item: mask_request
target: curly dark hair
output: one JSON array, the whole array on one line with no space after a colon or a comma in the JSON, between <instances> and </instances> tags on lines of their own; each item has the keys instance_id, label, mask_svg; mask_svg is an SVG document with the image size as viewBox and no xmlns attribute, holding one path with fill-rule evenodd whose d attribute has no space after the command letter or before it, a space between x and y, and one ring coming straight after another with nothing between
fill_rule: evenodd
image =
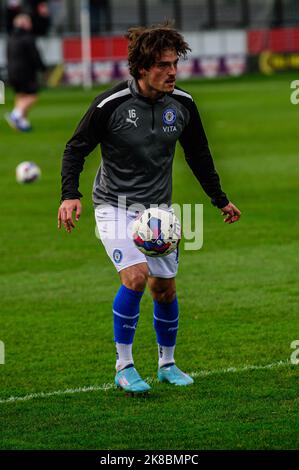
<instances>
[{"instance_id":1,"label":"curly dark hair","mask_svg":"<svg viewBox=\"0 0 299 470\"><path fill-rule=\"evenodd\" d=\"M149 27L133 27L129 28L126 37L129 41L128 50L128 61L130 73L134 78L139 79L140 77L139 69L143 68L147 70L154 64L161 54L164 49L172 49L176 51L179 57L181 56L186 57L187 51L191 51L190 47L179 32L175 30L171 21L167 21L162 24L153 25Z\"/></svg>"}]
</instances>

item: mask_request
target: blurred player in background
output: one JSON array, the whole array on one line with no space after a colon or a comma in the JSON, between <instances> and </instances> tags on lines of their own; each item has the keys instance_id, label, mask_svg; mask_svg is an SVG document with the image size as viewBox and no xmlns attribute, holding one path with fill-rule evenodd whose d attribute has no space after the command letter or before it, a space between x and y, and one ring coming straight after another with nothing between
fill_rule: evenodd
<instances>
[{"instance_id":1,"label":"blurred player in background","mask_svg":"<svg viewBox=\"0 0 299 470\"><path fill-rule=\"evenodd\" d=\"M32 21L30 16L26 14L20 14L15 17L13 21L14 28L8 39L7 48L8 78L10 84L15 92L15 103L14 108L11 113L6 114L5 117L10 126L19 131L26 132L31 130L31 124L28 118L28 113L30 109L36 102L38 98L38 71L45 71L46 69L35 43L32 33Z\"/></svg>"},{"instance_id":2,"label":"blurred player in background","mask_svg":"<svg viewBox=\"0 0 299 470\"><path fill-rule=\"evenodd\" d=\"M9 34L10 34L13 29L13 21L16 16L22 12L22 0L7 0L5 6L5 11L6 29Z\"/></svg>"},{"instance_id":3,"label":"blurred player in background","mask_svg":"<svg viewBox=\"0 0 299 470\"><path fill-rule=\"evenodd\" d=\"M24 11L29 14L32 20L32 31L33 35L38 36L45 36L48 32L51 24L51 20L49 6L47 1L35 0L25 0L25 7Z\"/></svg>"},{"instance_id":4,"label":"blurred player in background","mask_svg":"<svg viewBox=\"0 0 299 470\"><path fill-rule=\"evenodd\" d=\"M179 310L175 280L178 268L178 254L174 252L161 258L146 257L138 250L129 236L125 239L120 238L118 228L129 226L136 214L125 209L133 204L142 204L145 208L153 204L171 206L172 186L172 165L176 142L181 142L187 162L214 205L220 209L227 223L237 222L241 212L230 202L221 188L219 177L215 169L199 114L191 95L175 86L178 60L181 56L185 56L189 48L182 35L167 24L146 28L131 28L128 33L129 45L129 68L133 78L120 84L97 97L81 121L74 135L67 144L64 154L62 168L62 203L58 212L58 228L63 224L69 233L75 227L71 216L74 210L78 221L81 211L79 176L83 168L85 157L100 143L102 151L102 163L94 182L93 199L98 230L106 250L120 277L121 286L113 302L114 334L117 354L115 383L120 387L129 392L145 392L151 387L141 378L134 366L132 347L139 316L139 306L145 287L149 287L154 302L154 324L158 346L158 380L180 386L192 384L194 380L175 365L174 354L178 328ZM113 224L117 225L116 236L110 238L105 236ZM118 195L126 196L126 208L118 207Z\"/></svg>"}]
</instances>

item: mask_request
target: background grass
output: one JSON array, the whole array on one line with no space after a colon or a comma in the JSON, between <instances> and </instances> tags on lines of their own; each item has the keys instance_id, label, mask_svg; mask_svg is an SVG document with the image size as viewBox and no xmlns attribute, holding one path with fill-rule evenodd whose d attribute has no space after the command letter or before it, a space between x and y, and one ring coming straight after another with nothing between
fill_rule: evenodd
<instances>
[{"instance_id":1,"label":"background grass","mask_svg":"<svg viewBox=\"0 0 299 470\"><path fill-rule=\"evenodd\" d=\"M298 368L293 366L228 373L225 368L270 364L290 359L292 341L299 338L298 296L298 179L298 108L290 103L290 81L297 77L286 75L271 78L249 77L238 79L181 83L197 101L224 189L242 211L242 221L230 226L224 224L218 210L213 208L184 161L181 149L177 148L174 169L174 203L204 203L204 246L199 252L181 251L178 290L181 308L181 318L176 359L179 366L189 372L210 371L210 375L197 377L194 386L183 389L155 383L149 399L127 397L115 389L103 391L36 399L26 402L0 404L0 449L299 449L299 429ZM81 179L84 209L81 219L72 235L57 230L56 219L60 196L60 163L64 146L81 116L99 89L87 93L77 89L45 90L31 115L35 131L29 134L17 134L8 128L4 120L0 121L0 176L1 202L0 285L1 293L0 338L6 345L6 365L0 365L0 400L9 397L113 382L115 355L113 341L111 303L119 284L119 280L101 245L94 235L94 220L90 189L99 163L99 153L95 151L87 160ZM157 355L153 326L151 300L147 292L142 301L141 316L134 345L136 367L144 377L156 377ZM14 174L16 165L23 160L33 160L42 167L42 180L32 185L17 185ZM4 112L12 107L12 95L8 93L6 105L0 109Z\"/></svg>"}]
</instances>

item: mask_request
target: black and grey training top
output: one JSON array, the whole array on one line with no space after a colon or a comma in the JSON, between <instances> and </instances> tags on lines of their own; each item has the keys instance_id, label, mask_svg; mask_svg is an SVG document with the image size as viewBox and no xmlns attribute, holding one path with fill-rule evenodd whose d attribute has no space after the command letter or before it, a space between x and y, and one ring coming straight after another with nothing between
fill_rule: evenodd
<instances>
[{"instance_id":1,"label":"black and grey training top","mask_svg":"<svg viewBox=\"0 0 299 470\"><path fill-rule=\"evenodd\" d=\"M184 150L186 161L214 205L221 208L228 204L228 200L220 185L219 177L215 169L202 123L196 106L191 96L184 91L176 87L172 93L166 94L159 100L152 102L140 94L135 80L130 80L122 83L98 96L91 105L79 124L73 136L68 142L64 152L62 166L62 199L76 199L83 196L79 191L79 176L83 168L85 157L100 143L102 154L102 161L95 178L93 189L93 201L95 206L104 203L117 206L119 196L126 196L127 206L134 204L141 204L148 208L151 204L171 204L172 188L172 166L176 143L178 139Z\"/></svg>"}]
</instances>

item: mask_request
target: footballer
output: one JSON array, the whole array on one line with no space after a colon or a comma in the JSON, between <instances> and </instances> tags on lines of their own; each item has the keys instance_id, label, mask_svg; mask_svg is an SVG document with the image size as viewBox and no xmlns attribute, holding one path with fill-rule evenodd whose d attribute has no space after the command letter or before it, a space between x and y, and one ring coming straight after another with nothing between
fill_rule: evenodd
<instances>
[{"instance_id":1,"label":"footballer","mask_svg":"<svg viewBox=\"0 0 299 470\"><path fill-rule=\"evenodd\" d=\"M81 194L79 190L79 178L86 157L99 144L101 148L102 160L94 181L93 198L97 228L106 251L119 274L120 286L113 303L114 339L116 347L116 369L115 382L117 386L129 392L147 392L151 387L139 374L134 366L132 347L140 313L140 304L145 288L149 288L153 301L153 317L158 347L158 377L159 381L181 386L192 385L193 379L176 365L174 355L179 322L179 305L177 297L175 280L178 268L178 251L163 257L150 258L138 250L129 236L123 237L117 236L122 230L112 230L112 225L120 229L130 227L137 214L131 208L139 204L146 208L153 204L171 206L172 188L172 165L177 141L182 145L187 163L214 206L220 209L227 223L233 223L239 220L241 214L238 208L230 202L220 185L220 180L215 168L199 113L191 95L176 86L177 65L180 57L185 57L190 48L181 34L168 23L158 26L129 28L127 36L129 42L128 59L131 78L104 92L95 99L82 119L71 139L67 142L62 161L62 201L58 211L58 227L64 226L69 233L74 228L73 211L78 222L81 212ZM108 236L111 231L115 236Z\"/></svg>"}]
</instances>

